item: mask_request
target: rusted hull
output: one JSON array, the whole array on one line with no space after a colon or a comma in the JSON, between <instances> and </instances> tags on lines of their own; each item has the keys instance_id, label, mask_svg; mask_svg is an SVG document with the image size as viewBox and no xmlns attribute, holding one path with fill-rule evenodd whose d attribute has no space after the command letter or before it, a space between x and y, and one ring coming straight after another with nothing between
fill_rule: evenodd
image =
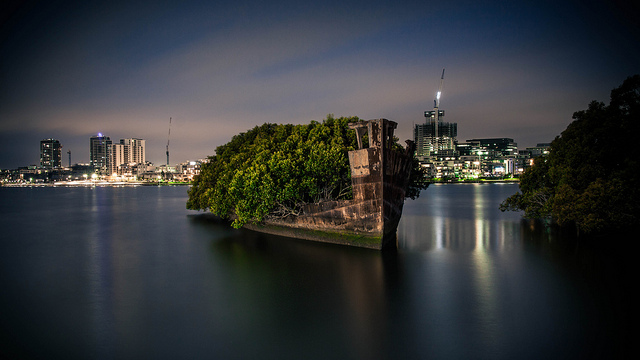
<instances>
[{"instance_id":1,"label":"rusted hull","mask_svg":"<svg viewBox=\"0 0 640 360\"><path fill-rule=\"evenodd\" d=\"M248 229L289 237L377 249L397 249L397 228L401 215L411 170L414 147L412 142L408 141L408 147L403 151L391 149L396 123L385 119L378 119L349 125L357 132L360 149L348 152L351 171L353 200L331 201L305 205L302 215L276 219L269 219L258 225L245 225ZM367 131L370 147L362 148L362 135Z\"/></svg>"}]
</instances>

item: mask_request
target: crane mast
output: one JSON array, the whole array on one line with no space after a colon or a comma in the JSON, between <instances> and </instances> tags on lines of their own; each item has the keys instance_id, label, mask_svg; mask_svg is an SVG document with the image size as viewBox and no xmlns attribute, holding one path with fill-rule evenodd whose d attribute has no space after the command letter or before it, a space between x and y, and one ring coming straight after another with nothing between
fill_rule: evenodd
<instances>
[{"instance_id":1,"label":"crane mast","mask_svg":"<svg viewBox=\"0 0 640 360\"><path fill-rule=\"evenodd\" d=\"M171 122L172 118L170 116L168 135L166 149L166 154L167 160L166 167L167 165L167 170L168 172L169 164L169 146L170 138L171 126Z\"/></svg>"},{"instance_id":2,"label":"crane mast","mask_svg":"<svg viewBox=\"0 0 640 360\"><path fill-rule=\"evenodd\" d=\"M438 108L443 85L445 68L444 70L444 67L442 73L441 77L441 81L438 90L436 94L436 99L434 100L435 108Z\"/></svg>"},{"instance_id":3,"label":"crane mast","mask_svg":"<svg viewBox=\"0 0 640 360\"><path fill-rule=\"evenodd\" d=\"M443 67L440 84L434 100L434 109L435 117L434 121L435 137L435 149L436 153L438 152L440 147L439 144L440 142L438 136L438 130L440 121L439 116L439 104L443 85L445 69Z\"/></svg>"}]
</instances>

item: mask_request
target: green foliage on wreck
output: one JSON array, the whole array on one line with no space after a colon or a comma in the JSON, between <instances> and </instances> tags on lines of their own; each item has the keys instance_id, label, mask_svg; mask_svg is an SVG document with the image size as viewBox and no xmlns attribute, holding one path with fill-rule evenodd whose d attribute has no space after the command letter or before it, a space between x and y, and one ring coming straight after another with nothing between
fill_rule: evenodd
<instances>
[{"instance_id":1,"label":"green foliage on wreck","mask_svg":"<svg viewBox=\"0 0 640 360\"><path fill-rule=\"evenodd\" d=\"M196 210L207 210L220 217L233 219L232 225L238 228L249 222L257 223L268 217L282 217L299 215L305 203L315 203L323 201L352 199L350 166L347 152L357 148L356 132L349 129L348 124L359 121L358 117L338 117L329 116L321 123L314 121L306 125L288 125L264 124L233 137L229 143L216 148L216 155L209 157L209 162L203 165L190 190L186 208ZM406 197L416 198L428 184L416 159Z\"/></svg>"}]
</instances>

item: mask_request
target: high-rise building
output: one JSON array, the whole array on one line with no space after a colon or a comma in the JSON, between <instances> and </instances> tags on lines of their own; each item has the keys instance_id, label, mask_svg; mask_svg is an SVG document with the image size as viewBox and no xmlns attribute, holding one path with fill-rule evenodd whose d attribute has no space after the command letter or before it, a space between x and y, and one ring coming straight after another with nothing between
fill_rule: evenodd
<instances>
[{"instance_id":1,"label":"high-rise building","mask_svg":"<svg viewBox=\"0 0 640 360\"><path fill-rule=\"evenodd\" d=\"M145 163L146 159L145 152L146 141L144 139L134 138L130 138L126 139L121 139L119 143L125 145L125 155L126 163Z\"/></svg>"},{"instance_id":2,"label":"high-rise building","mask_svg":"<svg viewBox=\"0 0 640 360\"><path fill-rule=\"evenodd\" d=\"M125 155L127 148L126 146L122 144L117 143L111 145L111 150L109 155L108 168L108 174L110 175L116 173L119 165L127 163L126 159L126 155Z\"/></svg>"},{"instance_id":3,"label":"high-rise building","mask_svg":"<svg viewBox=\"0 0 640 360\"><path fill-rule=\"evenodd\" d=\"M61 167L61 150L62 146L58 140L49 138L51 139L47 139L41 140L40 145L40 165L44 168L56 168Z\"/></svg>"},{"instance_id":4,"label":"high-rise building","mask_svg":"<svg viewBox=\"0 0 640 360\"><path fill-rule=\"evenodd\" d=\"M132 138L121 139L119 143L113 144L111 146L109 158L108 173L111 174L117 173L119 166L124 165L144 164L146 162L145 149L146 142L144 139Z\"/></svg>"},{"instance_id":5,"label":"high-rise building","mask_svg":"<svg viewBox=\"0 0 640 360\"><path fill-rule=\"evenodd\" d=\"M426 159L432 157L436 158L440 156L454 156L456 151L457 138L457 123L452 123L444 122L445 111L439 109L445 70L443 68L440 84L434 100L434 105L433 110L424 111L424 115L426 119L424 124L416 124L414 127L414 141L416 145L416 155L420 161L424 163L433 159Z\"/></svg>"},{"instance_id":6,"label":"high-rise building","mask_svg":"<svg viewBox=\"0 0 640 360\"><path fill-rule=\"evenodd\" d=\"M425 116L428 120L423 124L416 124L414 127L414 141L416 145L416 154L419 158L432 155L443 154L452 154L456 151L457 135L457 123L434 121L435 116L434 111L426 111ZM441 120L444 116L444 111L439 109L439 117Z\"/></svg>"},{"instance_id":7,"label":"high-rise building","mask_svg":"<svg viewBox=\"0 0 640 360\"><path fill-rule=\"evenodd\" d=\"M107 172L109 169L109 161L111 149L112 142L109 137L105 136L101 133L98 134L90 138L90 164L94 170L97 170L103 172Z\"/></svg>"}]
</instances>

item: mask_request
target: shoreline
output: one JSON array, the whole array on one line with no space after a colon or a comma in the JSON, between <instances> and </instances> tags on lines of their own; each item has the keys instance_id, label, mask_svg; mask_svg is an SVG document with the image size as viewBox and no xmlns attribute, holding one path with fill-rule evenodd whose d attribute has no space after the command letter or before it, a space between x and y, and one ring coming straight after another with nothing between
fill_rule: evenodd
<instances>
[{"instance_id":1,"label":"shoreline","mask_svg":"<svg viewBox=\"0 0 640 360\"><path fill-rule=\"evenodd\" d=\"M478 183L482 184L499 183L519 183L521 179L514 178L510 179L492 179L470 180L465 180L463 181L453 180L431 181L430 184L471 184Z\"/></svg>"},{"instance_id":2,"label":"shoreline","mask_svg":"<svg viewBox=\"0 0 640 360\"><path fill-rule=\"evenodd\" d=\"M131 182L97 181L85 180L87 181L65 181L41 183L4 183L0 184L0 187L96 187L115 186L113 187L136 186L188 186L192 183L178 182L143 182L139 181L135 182L129 181ZM503 183L519 183L520 179L481 179L483 180L447 181L433 181L429 184L480 184Z\"/></svg>"},{"instance_id":3,"label":"shoreline","mask_svg":"<svg viewBox=\"0 0 640 360\"><path fill-rule=\"evenodd\" d=\"M64 181L41 183L3 183L0 187L20 187L18 188L27 187L109 187L107 186L116 187L125 187L132 186L130 187L143 186L186 186L191 185L190 183L178 182L142 182L138 181L134 182L132 181L128 182L116 181L98 181L85 180L81 181Z\"/></svg>"}]
</instances>

